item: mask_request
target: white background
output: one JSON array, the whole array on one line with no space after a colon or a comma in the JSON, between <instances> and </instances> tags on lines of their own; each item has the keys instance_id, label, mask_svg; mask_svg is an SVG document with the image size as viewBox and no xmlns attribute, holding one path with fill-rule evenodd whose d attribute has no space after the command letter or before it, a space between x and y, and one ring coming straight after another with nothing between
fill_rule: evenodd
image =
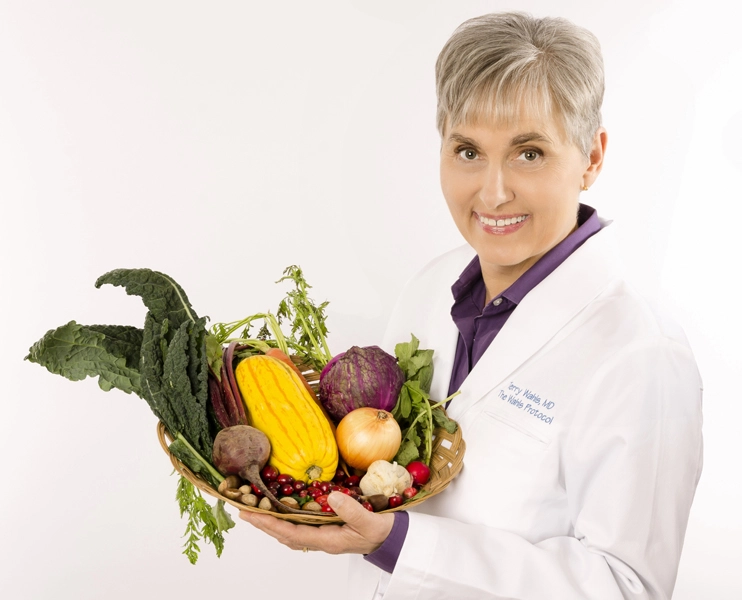
<instances>
[{"instance_id":1,"label":"white background","mask_svg":"<svg viewBox=\"0 0 742 600\"><path fill-rule=\"evenodd\" d=\"M288 264L303 266L317 301L328 299L331 349L377 343L401 284L430 258L462 242L449 217L438 187L433 64L442 45L459 22L481 13L514 8L569 18L595 32L603 45L607 76L604 122L611 138L604 173L583 199L617 222L627 263L648 295L669 297L669 308L686 328L705 380L705 468L691 515L675 596L678 600L742 598L740 577L742 412L737 384L742 367L738 286L742 118L740 10L718 1L628 0L610 5L587 0L498 2L373 1L317 2L12 1L0 0L0 267L3 326L0 434L0 595L15 600L48 599L248 597L344 599L345 558L291 552L241 522L227 537L224 556L217 560L208 545L195 568L180 554L184 527L174 499L176 480L155 436L155 419L144 401L117 391L103 394L92 379L74 384L22 360L31 344L49 329L69 321L142 325L145 308L118 288L94 289L96 277L118 267L149 267L172 275L187 291L196 310L220 322L273 308L286 289L273 283Z\"/></svg>"}]
</instances>

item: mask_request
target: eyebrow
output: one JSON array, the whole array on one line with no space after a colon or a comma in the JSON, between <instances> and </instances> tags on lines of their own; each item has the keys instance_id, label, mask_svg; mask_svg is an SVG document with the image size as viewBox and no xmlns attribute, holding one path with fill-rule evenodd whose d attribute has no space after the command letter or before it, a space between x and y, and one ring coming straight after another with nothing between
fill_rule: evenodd
<instances>
[{"instance_id":1,"label":"eyebrow","mask_svg":"<svg viewBox=\"0 0 742 600\"><path fill-rule=\"evenodd\" d=\"M510 146L512 147L517 146L531 142L541 142L551 144L551 140L543 134L536 132L526 132L528 133L519 134L513 137L510 141ZM472 139L457 133L451 133L448 137L448 142L459 143L469 145L476 148L478 145L476 141Z\"/></svg>"},{"instance_id":2,"label":"eyebrow","mask_svg":"<svg viewBox=\"0 0 742 600\"><path fill-rule=\"evenodd\" d=\"M535 141L540 142L551 144L551 140L547 137L537 132L530 132L526 133L517 135L511 139L510 146L516 146Z\"/></svg>"}]
</instances>

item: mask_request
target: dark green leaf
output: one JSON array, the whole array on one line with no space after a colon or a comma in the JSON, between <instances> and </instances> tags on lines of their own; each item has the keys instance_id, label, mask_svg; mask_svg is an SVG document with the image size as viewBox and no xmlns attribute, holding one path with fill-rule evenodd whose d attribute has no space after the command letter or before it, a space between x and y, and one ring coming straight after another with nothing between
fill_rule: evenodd
<instances>
[{"instance_id":1,"label":"dark green leaf","mask_svg":"<svg viewBox=\"0 0 742 600\"><path fill-rule=\"evenodd\" d=\"M71 321L65 325L49 331L31 347L28 355L25 359L43 366L53 373L74 381L97 376L100 388L106 391L116 388L128 393L142 394L139 367L139 354L142 343L143 330L134 327L101 325L83 326Z\"/></svg>"},{"instance_id":2,"label":"dark green leaf","mask_svg":"<svg viewBox=\"0 0 742 600\"><path fill-rule=\"evenodd\" d=\"M198 348L203 350L202 334L205 330L202 323L198 322L194 325L187 321L181 324L170 343L167 356L163 364L162 392L178 422L177 432L181 432L203 457L210 461L213 443L209 429L206 404L207 400L205 361L205 355L198 356L198 351L190 346L195 336ZM197 362L193 370L195 382L189 376L192 355ZM192 383L197 385L195 394Z\"/></svg>"},{"instance_id":3,"label":"dark green leaf","mask_svg":"<svg viewBox=\"0 0 742 600\"><path fill-rule=\"evenodd\" d=\"M411 462L419 458L419 453L418 448L414 441L408 439L401 445L396 456L393 460L402 466L406 466Z\"/></svg>"},{"instance_id":4,"label":"dark green leaf","mask_svg":"<svg viewBox=\"0 0 742 600\"><path fill-rule=\"evenodd\" d=\"M198 318L182 288L170 277L162 273L148 269L117 269L100 276L95 284L97 288L105 284L125 287L127 294L140 296L154 319L159 322L169 321L175 330L186 320L195 322Z\"/></svg>"}]
</instances>

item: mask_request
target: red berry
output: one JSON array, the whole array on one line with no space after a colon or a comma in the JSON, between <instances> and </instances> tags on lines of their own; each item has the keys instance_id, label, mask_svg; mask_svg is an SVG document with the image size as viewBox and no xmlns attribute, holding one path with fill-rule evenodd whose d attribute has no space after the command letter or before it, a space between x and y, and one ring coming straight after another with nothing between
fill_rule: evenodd
<instances>
[{"instance_id":1,"label":"red berry","mask_svg":"<svg viewBox=\"0 0 742 600\"><path fill-rule=\"evenodd\" d=\"M389 497L389 508L394 508L399 506L402 505L402 504L404 500L403 496L398 494L395 494Z\"/></svg>"},{"instance_id":2,"label":"red berry","mask_svg":"<svg viewBox=\"0 0 742 600\"><path fill-rule=\"evenodd\" d=\"M281 485L280 491L282 495L286 496L290 496L294 493L294 489L293 485L289 483L284 483L286 484Z\"/></svg>"},{"instance_id":3,"label":"red berry","mask_svg":"<svg viewBox=\"0 0 742 600\"><path fill-rule=\"evenodd\" d=\"M367 510L371 512L375 512L374 511L373 507L370 502L366 501L363 501L362 504L363 507Z\"/></svg>"},{"instance_id":4,"label":"red berry","mask_svg":"<svg viewBox=\"0 0 742 600\"><path fill-rule=\"evenodd\" d=\"M251 484L251 490L252 488L254 494L259 498L263 496L263 494L259 488L254 484Z\"/></svg>"},{"instance_id":5,"label":"red berry","mask_svg":"<svg viewBox=\"0 0 742 600\"><path fill-rule=\"evenodd\" d=\"M346 479L346 475L344 471L340 468L338 468L335 475L333 479L333 482L340 484L341 483Z\"/></svg>"},{"instance_id":6,"label":"red berry","mask_svg":"<svg viewBox=\"0 0 742 600\"><path fill-rule=\"evenodd\" d=\"M343 487L341 487L339 491L347 495L351 496L353 495L351 491L347 488Z\"/></svg>"},{"instance_id":7,"label":"red berry","mask_svg":"<svg viewBox=\"0 0 742 600\"><path fill-rule=\"evenodd\" d=\"M330 505L328 504L325 504L321 505L321 512L332 513L334 513L334 511Z\"/></svg>"},{"instance_id":8,"label":"red berry","mask_svg":"<svg viewBox=\"0 0 742 600\"><path fill-rule=\"evenodd\" d=\"M315 498L315 501L319 503L319 504L323 506L327 504L327 500L328 496L326 493Z\"/></svg>"},{"instance_id":9,"label":"red berry","mask_svg":"<svg viewBox=\"0 0 742 600\"><path fill-rule=\"evenodd\" d=\"M294 483L294 479L291 475L287 474L282 474L277 477L277 481L281 484L292 484Z\"/></svg>"},{"instance_id":10,"label":"red berry","mask_svg":"<svg viewBox=\"0 0 742 600\"><path fill-rule=\"evenodd\" d=\"M322 495L322 491L318 488L312 488L310 487L308 491L309 495L314 499L316 500L316 498Z\"/></svg>"},{"instance_id":11,"label":"red berry","mask_svg":"<svg viewBox=\"0 0 742 600\"><path fill-rule=\"evenodd\" d=\"M322 491L325 494L329 494L331 486L330 482L322 481L319 486L319 487Z\"/></svg>"},{"instance_id":12,"label":"red berry","mask_svg":"<svg viewBox=\"0 0 742 600\"><path fill-rule=\"evenodd\" d=\"M414 487L407 487L403 492L403 496L405 499L409 499L413 497L417 494L418 490Z\"/></svg>"},{"instance_id":13,"label":"red berry","mask_svg":"<svg viewBox=\"0 0 742 600\"><path fill-rule=\"evenodd\" d=\"M360 482L360 477L356 475L352 475L352 476L347 477L345 481L344 480L344 485L349 488L353 487L354 486L358 486Z\"/></svg>"},{"instance_id":14,"label":"red berry","mask_svg":"<svg viewBox=\"0 0 742 600\"><path fill-rule=\"evenodd\" d=\"M272 481L276 480L279 475L278 471L275 467L270 465L266 465L261 471L261 477L264 482L268 483Z\"/></svg>"},{"instance_id":15,"label":"red berry","mask_svg":"<svg viewBox=\"0 0 742 600\"><path fill-rule=\"evenodd\" d=\"M358 486L350 486L347 488L351 491L351 496L358 496L363 495L363 493L362 489Z\"/></svg>"},{"instance_id":16,"label":"red berry","mask_svg":"<svg viewBox=\"0 0 742 600\"><path fill-rule=\"evenodd\" d=\"M301 480L298 480L293 483L293 487L295 491L299 492L306 489L307 487L307 483Z\"/></svg>"},{"instance_id":17,"label":"red berry","mask_svg":"<svg viewBox=\"0 0 742 600\"><path fill-rule=\"evenodd\" d=\"M301 489L303 490L298 491L298 496L301 498L303 498L307 496L309 492L309 490L305 489Z\"/></svg>"}]
</instances>

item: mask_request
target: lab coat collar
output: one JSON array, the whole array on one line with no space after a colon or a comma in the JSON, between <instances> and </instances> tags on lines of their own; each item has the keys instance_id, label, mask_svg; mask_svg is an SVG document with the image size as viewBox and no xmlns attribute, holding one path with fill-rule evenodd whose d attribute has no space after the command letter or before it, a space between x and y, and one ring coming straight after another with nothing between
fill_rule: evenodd
<instances>
[{"instance_id":1,"label":"lab coat collar","mask_svg":"<svg viewBox=\"0 0 742 600\"><path fill-rule=\"evenodd\" d=\"M620 273L612 228L607 226L612 222L601 219L602 230L592 236L554 271L526 295L460 387L461 394L452 401L447 410L453 419L458 419L547 343L571 319L601 292ZM454 359L458 332L449 315L451 296L446 293L448 304L445 313L446 326L440 328L440 337L433 346L439 357L435 366L436 376L431 393L432 399L445 397Z\"/></svg>"}]
</instances>

